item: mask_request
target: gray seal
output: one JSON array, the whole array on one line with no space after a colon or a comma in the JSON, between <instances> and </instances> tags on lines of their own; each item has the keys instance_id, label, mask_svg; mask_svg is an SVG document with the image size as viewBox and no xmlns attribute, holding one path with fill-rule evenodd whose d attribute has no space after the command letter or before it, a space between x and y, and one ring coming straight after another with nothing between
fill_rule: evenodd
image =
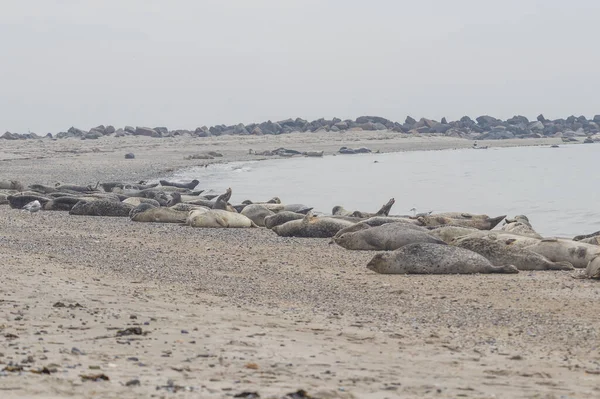
<instances>
[{"instance_id":1,"label":"gray seal","mask_svg":"<svg viewBox=\"0 0 600 399\"><path fill-rule=\"evenodd\" d=\"M432 215L430 216L422 216L417 218L424 226L433 227L448 225L453 226L469 227L481 230L491 230L501 222L506 216L506 215L493 218L481 219L483 218L462 219L458 219L441 216Z\"/></svg>"},{"instance_id":2,"label":"gray seal","mask_svg":"<svg viewBox=\"0 0 600 399\"><path fill-rule=\"evenodd\" d=\"M11 190L22 191L24 190L24 186L20 181L14 180L0 180L0 189L5 190Z\"/></svg>"},{"instance_id":3,"label":"gray seal","mask_svg":"<svg viewBox=\"0 0 600 399\"><path fill-rule=\"evenodd\" d=\"M80 201L76 204L73 207L69 212L70 215L100 216L113 217L128 217L131 210L134 209L134 206L120 202L104 200L96 200L92 201Z\"/></svg>"},{"instance_id":4,"label":"gray seal","mask_svg":"<svg viewBox=\"0 0 600 399\"><path fill-rule=\"evenodd\" d=\"M572 264L568 262L553 262L545 257L527 249L504 245L498 242L486 240L482 238L472 237L459 240L455 246L473 251L487 258L493 265L498 266L512 264L520 270L573 270L574 268Z\"/></svg>"},{"instance_id":5,"label":"gray seal","mask_svg":"<svg viewBox=\"0 0 600 399\"><path fill-rule=\"evenodd\" d=\"M25 193L12 195L7 196L7 199L11 208L16 209L22 209L26 205L31 202L36 200L39 201L42 206L46 204L50 199L50 198L39 195Z\"/></svg>"},{"instance_id":6,"label":"gray seal","mask_svg":"<svg viewBox=\"0 0 600 399\"><path fill-rule=\"evenodd\" d=\"M484 257L474 252L465 249L452 246L428 243L416 243L407 245L395 251L376 254L367 265L368 269L381 274L463 274L486 273L518 273L518 269L511 265L495 266Z\"/></svg>"},{"instance_id":7,"label":"gray seal","mask_svg":"<svg viewBox=\"0 0 600 399\"><path fill-rule=\"evenodd\" d=\"M190 182L186 183L171 182L166 180L160 180L159 183L163 186L168 186L172 187L181 188L192 190L199 184L199 180L195 179Z\"/></svg>"},{"instance_id":8,"label":"gray seal","mask_svg":"<svg viewBox=\"0 0 600 399\"><path fill-rule=\"evenodd\" d=\"M343 220L324 217L315 217L310 213L303 218L303 219L290 221L280 225L271 228L277 235L285 237L296 237L319 238L331 238L340 230L353 224L354 223Z\"/></svg>"},{"instance_id":9,"label":"gray seal","mask_svg":"<svg viewBox=\"0 0 600 399\"><path fill-rule=\"evenodd\" d=\"M272 229L273 227L281 225L290 221L303 219L306 215L298 213L287 211L282 211L273 215L265 217L264 222L265 228Z\"/></svg>"},{"instance_id":10,"label":"gray seal","mask_svg":"<svg viewBox=\"0 0 600 399\"><path fill-rule=\"evenodd\" d=\"M138 211L135 208L130 214L130 220L137 222L164 223L185 223L189 212L183 211L177 211L169 208L161 207L154 207L143 211Z\"/></svg>"},{"instance_id":11,"label":"gray seal","mask_svg":"<svg viewBox=\"0 0 600 399\"><path fill-rule=\"evenodd\" d=\"M265 218L274 215L275 213L263 205L257 204L251 204L244 207L244 209L239 213L245 216L252 220L257 226L261 227L265 227Z\"/></svg>"},{"instance_id":12,"label":"gray seal","mask_svg":"<svg viewBox=\"0 0 600 399\"><path fill-rule=\"evenodd\" d=\"M556 262L562 261L569 262L576 268L586 268L589 262L594 258L600 254L600 247L596 245L590 244L564 239L542 239L537 244L526 247L529 250L544 256L550 260Z\"/></svg>"},{"instance_id":13,"label":"gray seal","mask_svg":"<svg viewBox=\"0 0 600 399\"><path fill-rule=\"evenodd\" d=\"M433 243L446 245L446 243L438 238L433 236L420 227L408 224L394 223L390 223L379 226L369 227L353 232L347 232L333 238L333 241L338 245L349 250L377 250L392 251L409 244L418 243Z\"/></svg>"},{"instance_id":14,"label":"gray seal","mask_svg":"<svg viewBox=\"0 0 600 399\"><path fill-rule=\"evenodd\" d=\"M332 210L332 215L337 216L349 216L359 218L368 218L378 216L388 216L390 212L392 207L395 203L395 199L391 198L388 202L381 207L376 213L365 212L361 211L356 211L350 212L346 210L341 206L334 206Z\"/></svg>"}]
</instances>

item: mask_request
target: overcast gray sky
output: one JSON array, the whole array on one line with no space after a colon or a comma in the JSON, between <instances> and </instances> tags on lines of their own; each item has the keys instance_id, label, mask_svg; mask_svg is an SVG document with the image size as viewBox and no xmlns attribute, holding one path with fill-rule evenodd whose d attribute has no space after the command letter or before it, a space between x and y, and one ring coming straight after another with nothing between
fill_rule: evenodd
<instances>
[{"instance_id":1,"label":"overcast gray sky","mask_svg":"<svg viewBox=\"0 0 600 399\"><path fill-rule=\"evenodd\" d=\"M454 119L485 114L506 118L518 113L533 118L542 111L548 118L600 114L600 52L598 47L600 0L364 0L240 0L236 1L170 0L3 0L0 9L0 132L57 132L75 126L86 129L100 124L162 126L172 128L193 128L203 125L244 123L299 117L308 119L376 115L403 121L405 116Z\"/></svg>"}]
</instances>

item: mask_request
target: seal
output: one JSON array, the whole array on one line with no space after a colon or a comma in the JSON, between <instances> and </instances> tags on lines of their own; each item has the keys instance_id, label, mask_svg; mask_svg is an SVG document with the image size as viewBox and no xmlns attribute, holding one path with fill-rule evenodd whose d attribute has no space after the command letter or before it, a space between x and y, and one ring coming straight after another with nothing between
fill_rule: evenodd
<instances>
[{"instance_id":1,"label":"seal","mask_svg":"<svg viewBox=\"0 0 600 399\"><path fill-rule=\"evenodd\" d=\"M395 202L395 198L391 198L388 202L381 207L376 213L365 212L361 211L356 211L350 212L346 210L341 206L334 206L332 210L332 215L339 216L348 216L360 218L368 218L378 216L388 216Z\"/></svg>"},{"instance_id":2,"label":"seal","mask_svg":"<svg viewBox=\"0 0 600 399\"><path fill-rule=\"evenodd\" d=\"M69 211L82 199L79 197L63 196L61 197L53 198L44 205L42 209L50 211L52 210L57 211Z\"/></svg>"},{"instance_id":3,"label":"seal","mask_svg":"<svg viewBox=\"0 0 600 399\"><path fill-rule=\"evenodd\" d=\"M481 230L491 230L501 222L506 216L506 215L493 218L481 219L477 218L471 219L457 219L440 216L430 215L432 216L421 216L416 219L425 226L433 227L442 226L458 226L475 228Z\"/></svg>"},{"instance_id":4,"label":"seal","mask_svg":"<svg viewBox=\"0 0 600 399\"><path fill-rule=\"evenodd\" d=\"M7 198L9 195L10 194L0 193L0 205L4 205L9 204L9 202Z\"/></svg>"},{"instance_id":5,"label":"seal","mask_svg":"<svg viewBox=\"0 0 600 399\"><path fill-rule=\"evenodd\" d=\"M574 268L572 264L568 262L553 262L545 257L527 249L504 245L497 242L475 237L461 239L455 246L473 251L483 256L490 261L493 265L498 266L509 264L513 265L520 270L573 270Z\"/></svg>"},{"instance_id":6,"label":"seal","mask_svg":"<svg viewBox=\"0 0 600 399\"><path fill-rule=\"evenodd\" d=\"M417 225L413 223L413 220L391 217L371 217L373 218L366 219L356 223L353 225L343 229L338 232L334 237L339 237L341 234L353 232L373 227L381 226L386 224L397 223L410 227L414 227L418 230L425 231L429 231L425 228Z\"/></svg>"},{"instance_id":7,"label":"seal","mask_svg":"<svg viewBox=\"0 0 600 399\"><path fill-rule=\"evenodd\" d=\"M582 235L575 236L573 239L575 241L580 241L587 238L591 238L593 237L600 236L600 231L596 231L596 232L590 234Z\"/></svg>"},{"instance_id":8,"label":"seal","mask_svg":"<svg viewBox=\"0 0 600 399\"><path fill-rule=\"evenodd\" d=\"M241 228L258 227L254 222L245 216L240 214L218 209L212 209L202 213L198 210L191 211L187 219L187 224L193 227L208 228Z\"/></svg>"},{"instance_id":9,"label":"seal","mask_svg":"<svg viewBox=\"0 0 600 399\"><path fill-rule=\"evenodd\" d=\"M394 223L390 223L379 226L371 227L353 232L347 232L338 236L334 236L333 241L338 245L349 250L374 250L393 251L406 245L416 243L432 243L446 245L442 240L429 234L420 227L408 224Z\"/></svg>"},{"instance_id":10,"label":"seal","mask_svg":"<svg viewBox=\"0 0 600 399\"><path fill-rule=\"evenodd\" d=\"M134 206L120 202L102 200L86 201L82 200L75 204L69 212L70 215L100 216L113 217L128 217L131 210L134 209Z\"/></svg>"},{"instance_id":11,"label":"seal","mask_svg":"<svg viewBox=\"0 0 600 399\"><path fill-rule=\"evenodd\" d=\"M29 190L37 192L43 194L50 194L58 192L56 188L39 184L33 184L28 187L30 189Z\"/></svg>"},{"instance_id":12,"label":"seal","mask_svg":"<svg viewBox=\"0 0 600 399\"><path fill-rule=\"evenodd\" d=\"M108 182L106 183L100 183L100 184L105 192L112 192L115 187L123 189L126 187L137 190L142 190L157 187L158 183L149 184L145 184L145 182L134 183L116 182Z\"/></svg>"},{"instance_id":13,"label":"seal","mask_svg":"<svg viewBox=\"0 0 600 399\"><path fill-rule=\"evenodd\" d=\"M489 231L477 231L477 232L464 236L458 237L450 243L457 246L457 241L464 239L475 237L491 241L496 241L503 245L521 248L526 248L530 246L535 245L542 240L536 238L498 231L491 232Z\"/></svg>"},{"instance_id":14,"label":"seal","mask_svg":"<svg viewBox=\"0 0 600 399\"><path fill-rule=\"evenodd\" d=\"M21 209L27 204L36 200L39 201L42 206L46 204L51 199L40 195L36 195L36 193L23 193L21 194L10 195L6 197L6 198L9 203L10 207L14 209Z\"/></svg>"},{"instance_id":15,"label":"seal","mask_svg":"<svg viewBox=\"0 0 600 399\"><path fill-rule=\"evenodd\" d=\"M288 211L282 211L269 216L265 217L264 222L264 226L269 229L271 229L275 226L281 225L290 221L303 219L307 215Z\"/></svg>"},{"instance_id":16,"label":"seal","mask_svg":"<svg viewBox=\"0 0 600 399\"><path fill-rule=\"evenodd\" d=\"M518 269L511 265L495 266L484 257L472 251L452 246L429 243L417 243L407 245L395 251L376 254L367 265L368 269L381 274L463 274L486 273L518 273Z\"/></svg>"},{"instance_id":17,"label":"seal","mask_svg":"<svg viewBox=\"0 0 600 399\"><path fill-rule=\"evenodd\" d=\"M137 213L145 212L146 211L151 209L156 208L156 206L152 204L148 203L142 203L133 208L129 213L129 217L131 218Z\"/></svg>"},{"instance_id":18,"label":"seal","mask_svg":"<svg viewBox=\"0 0 600 399\"><path fill-rule=\"evenodd\" d=\"M59 184L55 187L57 191L66 192L77 192L81 193L94 192L99 192L98 187L99 183L94 187L90 185L86 186L85 186L70 184Z\"/></svg>"},{"instance_id":19,"label":"seal","mask_svg":"<svg viewBox=\"0 0 600 399\"><path fill-rule=\"evenodd\" d=\"M0 189L7 190L23 191L24 190L24 186L20 181L14 180L0 180Z\"/></svg>"},{"instance_id":20,"label":"seal","mask_svg":"<svg viewBox=\"0 0 600 399\"><path fill-rule=\"evenodd\" d=\"M285 204L282 210L283 211L288 211L305 215L312 210L313 210L313 207L309 207L305 205L301 204Z\"/></svg>"},{"instance_id":21,"label":"seal","mask_svg":"<svg viewBox=\"0 0 600 399\"><path fill-rule=\"evenodd\" d=\"M444 212L440 213L437 213L429 215L426 216L443 217L454 219L468 220L477 219L489 219L489 216L485 214L472 214L465 212ZM424 216L422 215L417 215L420 216Z\"/></svg>"},{"instance_id":22,"label":"seal","mask_svg":"<svg viewBox=\"0 0 600 399\"><path fill-rule=\"evenodd\" d=\"M506 219L504 224L500 230L516 234L524 235L542 239L543 237L534 230L530 223L528 218L523 215L518 215L513 219Z\"/></svg>"},{"instance_id":23,"label":"seal","mask_svg":"<svg viewBox=\"0 0 600 399\"><path fill-rule=\"evenodd\" d=\"M576 242L578 242L590 244L596 245L600 245L600 236L593 236L591 237L582 239Z\"/></svg>"},{"instance_id":24,"label":"seal","mask_svg":"<svg viewBox=\"0 0 600 399\"><path fill-rule=\"evenodd\" d=\"M155 206L155 207L159 207L161 206L159 202L153 199L137 197L130 197L126 199L121 202L135 206L137 206L143 203L151 204Z\"/></svg>"},{"instance_id":25,"label":"seal","mask_svg":"<svg viewBox=\"0 0 600 399\"><path fill-rule=\"evenodd\" d=\"M442 226L430 230L430 234L434 235L442 240L447 243L450 243L456 239L460 237L466 236L480 231L480 230L472 228L456 226Z\"/></svg>"},{"instance_id":26,"label":"seal","mask_svg":"<svg viewBox=\"0 0 600 399\"><path fill-rule=\"evenodd\" d=\"M257 226L261 227L265 227L265 219L266 217L274 215L275 213L263 205L257 204L252 204L244 207L244 209L239 213L245 216L252 220Z\"/></svg>"},{"instance_id":27,"label":"seal","mask_svg":"<svg viewBox=\"0 0 600 399\"><path fill-rule=\"evenodd\" d=\"M211 208L204 207L200 205L196 205L185 203L179 203L169 207L170 209L178 211L184 211L189 213L190 211L200 209L205 209L207 210Z\"/></svg>"},{"instance_id":28,"label":"seal","mask_svg":"<svg viewBox=\"0 0 600 399\"><path fill-rule=\"evenodd\" d=\"M163 186L168 186L172 187L181 188L192 190L199 184L199 180L195 179L190 182L186 183L171 182L166 180L159 180L159 183Z\"/></svg>"},{"instance_id":29,"label":"seal","mask_svg":"<svg viewBox=\"0 0 600 399\"><path fill-rule=\"evenodd\" d=\"M590 244L564 239L556 239L550 238L541 240L536 244L531 246L525 247L529 250L544 256L550 260L556 262L570 262L576 268L586 268L589 262L594 258L600 254L600 247L596 245Z\"/></svg>"},{"instance_id":30,"label":"seal","mask_svg":"<svg viewBox=\"0 0 600 399\"><path fill-rule=\"evenodd\" d=\"M320 238L331 238L340 230L353 224L354 223L343 220L326 217L315 217L310 212L302 219L289 221L283 224L271 228L277 235L285 237L297 237Z\"/></svg>"},{"instance_id":31,"label":"seal","mask_svg":"<svg viewBox=\"0 0 600 399\"><path fill-rule=\"evenodd\" d=\"M212 206L212 210L213 209L227 210L228 203L231 197L232 193L232 192L231 188L228 188L224 194L219 195Z\"/></svg>"},{"instance_id":32,"label":"seal","mask_svg":"<svg viewBox=\"0 0 600 399\"><path fill-rule=\"evenodd\" d=\"M583 275L584 276L578 277L581 278L600 279L600 257L594 257L588 264Z\"/></svg>"},{"instance_id":33,"label":"seal","mask_svg":"<svg viewBox=\"0 0 600 399\"><path fill-rule=\"evenodd\" d=\"M155 207L144 211L138 211L137 208L132 210L130 214L130 220L137 222L167 223L185 223L189 212L183 211L177 211L169 208L161 207Z\"/></svg>"}]
</instances>

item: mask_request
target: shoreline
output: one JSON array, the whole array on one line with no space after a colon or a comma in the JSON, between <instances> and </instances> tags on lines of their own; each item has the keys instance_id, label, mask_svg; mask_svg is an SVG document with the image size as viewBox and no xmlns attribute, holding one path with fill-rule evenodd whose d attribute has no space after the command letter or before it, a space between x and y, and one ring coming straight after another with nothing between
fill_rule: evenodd
<instances>
[{"instance_id":1,"label":"shoreline","mask_svg":"<svg viewBox=\"0 0 600 399\"><path fill-rule=\"evenodd\" d=\"M278 156L257 156L248 154L249 149L256 151L270 151L281 147L301 151L324 151L326 155L334 154L343 146L354 148L364 147L383 153L410 151L443 150L472 148L473 140L434 136L415 137L392 132L368 132L318 133L292 133L283 135L251 137L243 136L226 136L202 138L183 137L158 139L138 136L117 138L108 136L95 140L82 140L68 139L57 141L6 141L0 148L0 163L3 178L10 179L20 177L26 185L35 183L48 184L63 182L89 185L101 181L157 179L168 176L177 170L216 163L270 159L286 159ZM494 148L540 146L564 143L558 138L516 139L478 141L479 146L486 146L490 149ZM223 154L223 158L187 160L183 158L209 152L215 151ZM135 159L124 159L124 155L131 152L136 155ZM64 174L68 162L72 168L70 174Z\"/></svg>"}]
</instances>

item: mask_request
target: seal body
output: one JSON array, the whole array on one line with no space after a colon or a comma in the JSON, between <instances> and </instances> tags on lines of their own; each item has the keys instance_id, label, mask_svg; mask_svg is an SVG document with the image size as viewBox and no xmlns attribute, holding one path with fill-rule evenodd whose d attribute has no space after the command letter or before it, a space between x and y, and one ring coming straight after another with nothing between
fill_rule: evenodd
<instances>
[{"instance_id":1,"label":"seal body","mask_svg":"<svg viewBox=\"0 0 600 399\"><path fill-rule=\"evenodd\" d=\"M160 207L156 207L140 212L134 212L130 217L132 221L139 222L166 223L185 223L189 212L182 211L178 211L168 208Z\"/></svg>"},{"instance_id":2,"label":"seal body","mask_svg":"<svg viewBox=\"0 0 600 399\"><path fill-rule=\"evenodd\" d=\"M280 225L272 227L271 230L280 236L289 237L325 238L331 238L341 229L352 225L354 223L343 220L325 217L316 217L309 214L302 219L290 221Z\"/></svg>"},{"instance_id":3,"label":"seal body","mask_svg":"<svg viewBox=\"0 0 600 399\"><path fill-rule=\"evenodd\" d=\"M377 250L392 251L412 243L434 243L444 245L447 244L438 238L431 235L420 227L407 224L393 223L389 223L380 226L370 227L353 232L347 232L333 238L335 243L344 248L351 250Z\"/></svg>"},{"instance_id":4,"label":"seal body","mask_svg":"<svg viewBox=\"0 0 600 399\"><path fill-rule=\"evenodd\" d=\"M494 232L486 231L480 231L464 236L458 237L451 243L457 246L456 241L473 237L476 237L491 241L495 241L503 245L516 247L521 248L526 248L530 246L535 245L542 240L536 238L514 234L501 232L501 231Z\"/></svg>"},{"instance_id":5,"label":"seal body","mask_svg":"<svg viewBox=\"0 0 600 399\"><path fill-rule=\"evenodd\" d=\"M120 202L104 200L97 200L93 201L78 201L69 212L70 215L98 216L117 217L128 217L131 210L134 209L134 206Z\"/></svg>"},{"instance_id":6,"label":"seal body","mask_svg":"<svg viewBox=\"0 0 600 399\"><path fill-rule=\"evenodd\" d=\"M472 228L456 226L442 226L430 230L430 234L434 235L442 240L447 243L450 243L457 238L465 236L479 231L479 230Z\"/></svg>"},{"instance_id":7,"label":"seal body","mask_svg":"<svg viewBox=\"0 0 600 399\"><path fill-rule=\"evenodd\" d=\"M24 186L20 181L14 180L0 180L0 189L7 190L11 190L22 191L24 190Z\"/></svg>"},{"instance_id":8,"label":"seal body","mask_svg":"<svg viewBox=\"0 0 600 399\"><path fill-rule=\"evenodd\" d=\"M459 240L457 244L458 247L470 250L483 256L490 261L493 265L498 266L509 264L513 265L520 270L573 270L574 268L572 264L568 262L554 262L539 254L527 249L504 245L495 241L491 241L475 237Z\"/></svg>"},{"instance_id":9,"label":"seal body","mask_svg":"<svg viewBox=\"0 0 600 399\"><path fill-rule=\"evenodd\" d=\"M172 182L164 180L160 180L159 183L163 186L168 186L172 187L181 188L192 190L199 184L199 180L195 179L190 182L186 183L184 183Z\"/></svg>"},{"instance_id":10,"label":"seal body","mask_svg":"<svg viewBox=\"0 0 600 399\"><path fill-rule=\"evenodd\" d=\"M533 245L526 248L545 257L554 262L561 262L559 261L570 262L576 268L586 268L589 262L594 258L600 254L600 247L596 245L590 244L564 239L544 239Z\"/></svg>"},{"instance_id":11,"label":"seal body","mask_svg":"<svg viewBox=\"0 0 600 399\"><path fill-rule=\"evenodd\" d=\"M491 230L496 226L506 217L505 215L493 218L481 219L482 218L462 219L452 218L441 216L430 215L428 216L421 216L417 218L424 226L432 227L449 225L474 228L480 230Z\"/></svg>"},{"instance_id":12,"label":"seal body","mask_svg":"<svg viewBox=\"0 0 600 399\"><path fill-rule=\"evenodd\" d=\"M205 212L195 210L190 212L187 219L187 224L193 227L210 228L237 228L258 227L252 220L245 216L240 214L218 209L212 209Z\"/></svg>"},{"instance_id":13,"label":"seal body","mask_svg":"<svg viewBox=\"0 0 600 399\"><path fill-rule=\"evenodd\" d=\"M263 205L257 204L252 204L244 207L240 213L240 214L245 216L252 220L257 226L261 227L265 227L265 218L276 214L267 207Z\"/></svg>"},{"instance_id":14,"label":"seal body","mask_svg":"<svg viewBox=\"0 0 600 399\"><path fill-rule=\"evenodd\" d=\"M303 219L306 215L289 211L282 211L269 216L265 217L264 222L265 227L271 230L274 226L278 226L290 221Z\"/></svg>"},{"instance_id":15,"label":"seal body","mask_svg":"<svg viewBox=\"0 0 600 399\"><path fill-rule=\"evenodd\" d=\"M484 257L474 252L465 249L452 246L428 243L418 243L406 245L395 251L376 254L368 264L367 268L380 274L463 274L486 273L518 273L518 269L511 265L501 266L495 266Z\"/></svg>"},{"instance_id":16,"label":"seal body","mask_svg":"<svg viewBox=\"0 0 600 399\"><path fill-rule=\"evenodd\" d=\"M121 202L135 206L137 206L143 203L153 204L156 208L157 207L161 206L159 202L153 199L148 198L136 197L130 197L126 199Z\"/></svg>"}]
</instances>

